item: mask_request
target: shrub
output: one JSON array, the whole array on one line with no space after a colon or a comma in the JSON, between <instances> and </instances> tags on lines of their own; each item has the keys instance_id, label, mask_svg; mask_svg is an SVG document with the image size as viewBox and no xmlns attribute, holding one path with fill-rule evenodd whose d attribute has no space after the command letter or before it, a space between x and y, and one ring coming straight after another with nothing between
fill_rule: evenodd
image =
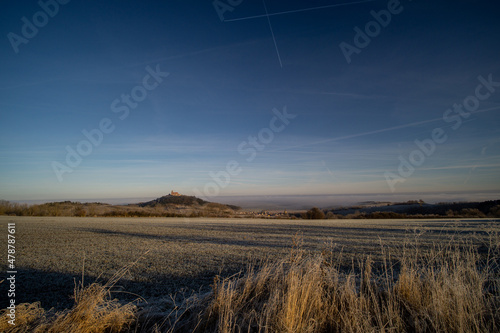
<instances>
[{"instance_id":1,"label":"shrub","mask_svg":"<svg viewBox=\"0 0 500 333\"><path fill-rule=\"evenodd\" d=\"M393 212L387 211L383 212L377 211L378 212L373 212L369 214L366 215L366 218L371 219L392 219L405 218L406 216L406 214L401 214Z\"/></svg>"},{"instance_id":2,"label":"shrub","mask_svg":"<svg viewBox=\"0 0 500 333\"><path fill-rule=\"evenodd\" d=\"M308 219L325 219L325 215L323 211L316 207L311 208L313 209L308 210L305 214L305 218Z\"/></svg>"},{"instance_id":3,"label":"shrub","mask_svg":"<svg viewBox=\"0 0 500 333\"><path fill-rule=\"evenodd\" d=\"M86 210L82 207L78 207L74 209L74 211L73 215L79 217L85 217L87 213L86 214Z\"/></svg>"},{"instance_id":4,"label":"shrub","mask_svg":"<svg viewBox=\"0 0 500 333\"><path fill-rule=\"evenodd\" d=\"M80 286L75 289L75 304L72 309L56 313L50 311L46 311L41 307L39 302L29 304L25 303L21 304L16 307L16 325L13 326L8 323L7 311L3 309L0 313L0 332L35 332L42 333L63 332L86 333L98 333L103 332L116 333L123 332L134 320L136 311L136 307L131 303L122 305L115 299L111 299L110 289L112 284L101 285L94 283L86 287Z\"/></svg>"},{"instance_id":5,"label":"shrub","mask_svg":"<svg viewBox=\"0 0 500 333\"><path fill-rule=\"evenodd\" d=\"M489 212L489 216L497 218L500 218L500 205L495 205L497 206L492 207Z\"/></svg>"},{"instance_id":6,"label":"shrub","mask_svg":"<svg viewBox=\"0 0 500 333\"><path fill-rule=\"evenodd\" d=\"M465 208L460 211L460 215L463 217L478 218L482 218L486 217L486 215L478 209L472 208Z\"/></svg>"},{"instance_id":7,"label":"shrub","mask_svg":"<svg viewBox=\"0 0 500 333\"><path fill-rule=\"evenodd\" d=\"M343 216L338 214L334 214L334 213L330 211L330 212L327 213L326 216L327 219L342 219L343 217Z\"/></svg>"}]
</instances>

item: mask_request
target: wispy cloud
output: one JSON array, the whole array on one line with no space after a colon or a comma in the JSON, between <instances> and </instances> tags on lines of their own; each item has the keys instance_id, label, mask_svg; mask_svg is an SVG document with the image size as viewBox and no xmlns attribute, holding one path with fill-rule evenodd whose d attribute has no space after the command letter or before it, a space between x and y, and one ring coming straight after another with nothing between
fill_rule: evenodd
<instances>
[{"instance_id":1,"label":"wispy cloud","mask_svg":"<svg viewBox=\"0 0 500 333\"><path fill-rule=\"evenodd\" d=\"M361 1L347 2L343 3L321 6L306 8L294 10L283 11L274 13L268 13L264 14L245 17L233 19L225 19L224 22L229 22L246 20L265 17L272 16L283 15L287 14L304 12L330 8L347 6L364 3L377 1L375 0L365 0Z\"/></svg>"},{"instance_id":2,"label":"wispy cloud","mask_svg":"<svg viewBox=\"0 0 500 333\"><path fill-rule=\"evenodd\" d=\"M443 121L442 117L427 120L419 121L391 127L370 131L337 137L327 139L288 147L285 149L292 149L305 147L313 145L316 145L333 142L355 138L373 135L402 129L414 127L421 125L437 122ZM470 113L475 114L485 112L500 110L500 106L490 108L478 110Z\"/></svg>"}]
</instances>

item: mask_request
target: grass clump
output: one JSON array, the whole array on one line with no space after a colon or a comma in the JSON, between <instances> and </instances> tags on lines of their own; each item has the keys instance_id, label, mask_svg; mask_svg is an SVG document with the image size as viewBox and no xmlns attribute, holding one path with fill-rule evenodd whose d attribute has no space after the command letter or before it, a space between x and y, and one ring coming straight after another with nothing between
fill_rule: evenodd
<instances>
[{"instance_id":1,"label":"grass clump","mask_svg":"<svg viewBox=\"0 0 500 333\"><path fill-rule=\"evenodd\" d=\"M17 316L18 325L14 328L6 326L6 313L1 316L0 331L15 332L247 332L312 332L500 332L500 255L498 238L492 238L487 246L475 246L461 242L451 242L446 245L427 248L407 244L391 252L383 250L384 255L375 260L370 256L361 257L348 266L337 251L332 250L315 253L296 248L284 260L263 262L249 266L245 272L228 277L216 276L208 294L189 297L164 312L148 316L146 311L140 311L132 304L122 305L110 298L110 288L117 279L103 286L94 283L87 287L79 286L75 292L75 305L71 310L53 314L40 308L38 303L19 305Z\"/></svg>"},{"instance_id":2,"label":"grass clump","mask_svg":"<svg viewBox=\"0 0 500 333\"><path fill-rule=\"evenodd\" d=\"M116 281L112 279L106 284L93 283L85 287L81 284L75 288L75 304L71 309L60 312L46 311L40 306L40 302L30 303L24 303L16 306L15 327L7 322L11 319L7 316L7 311L3 310L0 316L0 332L32 332L41 333L72 332L77 333L124 332L135 319L136 307L130 303L123 305L116 300L111 298L111 289Z\"/></svg>"},{"instance_id":3,"label":"grass clump","mask_svg":"<svg viewBox=\"0 0 500 333\"><path fill-rule=\"evenodd\" d=\"M266 263L259 267L250 267L245 275L223 279L217 278L213 285L213 292L200 303L201 309L196 318L189 319L195 325L190 327L190 331L201 332L386 332L496 332L500 330L500 290L498 270L498 248L483 258L470 246L447 246L420 253L416 249L406 250L400 259L375 263L369 257L347 272L330 259L332 254L310 255L303 252L295 253L290 258L276 263Z\"/></svg>"}]
</instances>

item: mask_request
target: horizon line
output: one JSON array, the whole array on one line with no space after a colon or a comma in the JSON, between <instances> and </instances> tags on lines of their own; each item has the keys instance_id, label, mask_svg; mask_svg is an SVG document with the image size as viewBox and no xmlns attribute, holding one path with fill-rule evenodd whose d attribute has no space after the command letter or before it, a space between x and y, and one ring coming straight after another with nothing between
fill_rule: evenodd
<instances>
[{"instance_id":1,"label":"horizon line","mask_svg":"<svg viewBox=\"0 0 500 333\"><path fill-rule=\"evenodd\" d=\"M395 193L329 193L307 194L234 194L218 195L206 199L229 198L255 198L278 197L286 198L313 197L329 197L327 196L340 197L371 196L387 196L391 197L404 196L409 196L413 195L417 198L419 196L435 195L474 194L493 194L497 193L500 200L500 189L498 190L482 190L450 191L405 192ZM164 196L171 195L168 193L161 196L122 197L94 198L69 198L39 199L14 199L10 200L1 198L0 201L4 201L16 203L37 204L62 202L66 201L88 203L96 203L111 204L106 201L122 201L118 204L134 204L144 202L142 200L153 200ZM180 193L181 195L197 197L194 195L189 195ZM134 200L134 202L130 202L130 200Z\"/></svg>"}]
</instances>

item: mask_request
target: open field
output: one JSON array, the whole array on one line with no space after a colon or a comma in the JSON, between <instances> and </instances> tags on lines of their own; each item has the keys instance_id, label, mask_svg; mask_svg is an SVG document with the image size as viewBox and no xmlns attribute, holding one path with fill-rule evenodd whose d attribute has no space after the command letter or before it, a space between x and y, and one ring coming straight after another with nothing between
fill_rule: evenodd
<instances>
[{"instance_id":1,"label":"open field","mask_svg":"<svg viewBox=\"0 0 500 333\"><path fill-rule=\"evenodd\" d=\"M498 220L481 219L475 220L328 220L209 219L203 218L83 218L57 217L9 217L1 216L2 234L6 234L6 223L16 222L17 260L20 294L18 302L41 301L44 307L65 307L72 303L69 298L73 293L74 279L81 280L83 271L88 282L98 277L105 281L123 267L137 261L119 283L129 292L135 293L147 299L166 296L183 288L198 290L209 285L217 274L231 274L245 268L250 262L268 258L277 259L287 255L294 244L294 238L300 238L301 248L320 252L334 245L348 264L352 258L360 258L367 254L379 255L381 245L388 248L401 247L404 242L414 242L417 237L420 246L448 242L452 239L467 239L477 244L487 241L487 232L500 229ZM2 271L6 270L6 262L2 261Z\"/></svg>"},{"instance_id":2,"label":"open field","mask_svg":"<svg viewBox=\"0 0 500 333\"><path fill-rule=\"evenodd\" d=\"M326 251L340 258L337 262L339 269L351 270L355 263L364 261L367 255L372 255L375 271L388 253L399 255L403 248L407 250L415 246L421 251L438 246L466 241L474 246L479 253L487 251L491 246L492 236L500 230L499 219L441 220L292 220L266 219L150 218L80 218L58 217L15 217L1 216L2 235L6 237L7 222L16 222L17 303L40 301L43 308L63 309L71 307L75 282L81 281L83 272L85 285L99 279L103 284L122 268L135 262L112 290L128 292L112 294L122 300L132 300L140 296L153 304L159 304L168 299L168 295L184 290L188 295L193 291L202 293L208 290L216 275L229 276L247 268L249 263L258 263L265 259L275 262L288 256L294 249L318 254ZM6 261L1 268L6 272Z\"/></svg>"}]
</instances>

